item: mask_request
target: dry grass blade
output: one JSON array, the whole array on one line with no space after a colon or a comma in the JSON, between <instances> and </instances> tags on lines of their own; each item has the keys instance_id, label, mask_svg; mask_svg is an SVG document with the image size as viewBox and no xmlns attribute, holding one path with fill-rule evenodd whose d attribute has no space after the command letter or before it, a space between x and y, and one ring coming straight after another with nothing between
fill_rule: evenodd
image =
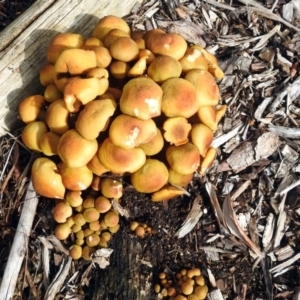
<instances>
[{"instance_id":1,"label":"dry grass blade","mask_svg":"<svg viewBox=\"0 0 300 300\"><path fill-rule=\"evenodd\" d=\"M72 258L70 257L65 261L67 262L62 262L61 266L58 272L47 290L45 295L44 300L54 300L56 296L60 290L64 283L67 277L71 267L72 262Z\"/></svg>"},{"instance_id":2,"label":"dry grass blade","mask_svg":"<svg viewBox=\"0 0 300 300\"><path fill-rule=\"evenodd\" d=\"M198 195L194 200L192 207L190 211L180 229L176 232L176 236L178 236L178 238L181 238L188 234L195 226L198 222L203 213L202 209L201 208L201 200L202 200L201 196Z\"/></svg>"},{"instance_id":3,"label":"dry grass blade","mask_svg":"<svg viewBox=\"0 0 300 300\"><path fill-rule=\"evenodd\" d=\"M230 196L227 196L223 204L223 209L224 219L230 232L237 237L251 249L257 256L261 258L265 256L264 255L260 250L257 245L254 244L251 240L244 232L240 226L238 222L237 217L232 207Z\"/></svg>"}]
</instances>

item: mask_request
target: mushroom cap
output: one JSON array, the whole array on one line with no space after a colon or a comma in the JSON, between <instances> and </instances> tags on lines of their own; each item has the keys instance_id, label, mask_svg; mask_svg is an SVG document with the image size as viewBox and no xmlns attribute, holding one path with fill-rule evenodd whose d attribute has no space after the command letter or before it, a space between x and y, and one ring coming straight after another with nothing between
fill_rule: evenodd
<instances>
[{"instance_id":1,"label":"mushroom cap","mask_svg":"<svg viewBox=\"0 0 300 300\"><path fill-rule=\"evenodd\" d=\"M108 199L104 196L100 196L96 198L94 204L95 209L101 214L101 213L105 213L109 211L110 210L112 205L110 200Z\"/></svg>"},{"instance_id":2,"label":"mushroom cap","mask_svg":"<svg viewBox=\"0 0 300 300\"><path fill-rule=\"evenodd\" d=\"M155 34L150 35L152 36L147 36L145 37L146 41L146 48L148 49L155 54L160 55L166 55L171 56L178 60L182 58L184 55L187 49L187 42L179 35L175 33L160 33L162 34L157 33Z\"/></svg>"},{"instance_id":3,"label":"mushroom cap","mask_svg":"<svg viewBox=\"0 0 300 300\"><path fill-rule=\"evenodd\" d=\"M126 62L129 62L137 58L139 53L139 49L138 46L134 40L133 40L129 37L121 37L117 39L111 44L111 45L109 49L111 55L114 59Z\"/></svg>"},{"instance_id":4,"label":"mushroom cap","mask_svg":"<svg viewBox=\"0 0 300 300\"><path fill-rule=\"evenodd\" d=\"M178 146L169 146L166 151L166 157L169 164L172 169L178 173L185 175L191 174L192 173L196 171L199 166L200 162L200 157L198 148L194 145L190 143L186 143L186 144Z\"/></svg>"},{"instance_id":5,"label":"mushroom cap","mask_svg":"<svg viewBox=\"0 0 300 300\"><path fill-rule=\"evenodd\" d=\"M200 107L197 113L199 119L201 123L202 123L209 127L212 131L216 131L217 130L216 111L214 107L210 106L203 106L201 107Z\"/></svg>"},{"instance_id":6,"label":"mushroom cap","mask_svg":"<svg viewBox=\"0 0 300 300\"><path fill-rule=\"evenodd\" d=\"M174 58L170 56L164 55L160 55L155 58L150 64L147 71L148 76L154 80L156 82L160 83L170 78L176 78L180 77L182 70L181 64Z\"/></svg>"},{"instance_id":7,"label":"mushroom cap","mask_svg":"<svg viewBox=\"0 0 300 300\"><path fill-rule=\"evenodd\" d=\"M83 44L81 48L81 49L88 50L92 50L96 47L103 47L104 45L102 41L101 42L98 38L92 37L90 37L86 39Z\"/></svg>"},{"instance_id":8,"label":"mushroom cap","mask_svg":"<svg viewBox=\"0 0 300 300\"><path fill-rule=\"evenodd\" d=\"M203 124L195 124L192 126L191 133L191 140L194 145L198 148L199 152L202 157L205 157L208 150L213 140L213 133L211 129L205 125Z\"/></svg>"},{"instance_id":9,"label":"mushroom cap","mask_svg":"<svg viewBox=\"0 0 300 300\"><path fill-rule=\"evenodd\" d=\"M53 79L55 74L54 64L48 64L44 66L43 66L40 71L40 77L39 75L40 83L44 86L48 86L50 84L54 83Z\"/></svg>"},{"instance_id":10,"label":"mushroom cap","mask_svg":"<svg viewBox=\"0 0 300 300\"><path fill-rule=\"evenodd\" d=\"M66 188L73 191L80 191L85 190L91 185L93 178L93 173L86 166L75 168L70 167L63 163L62 162L59 166L59 172L62 178L62 181L65 187Z\"/></svg>"},{"instance_id":11,"label":"mushroom cap","mask_svg":"<svg viewBox=\"0 0 300 300\"><path fill-rule=\"evenodd\" d=\"M99 220L100 214L94 207L90 207L92 208L88 208L83 211L83 215L86 221L90 223L91 222L93 222Z\"/></svg>"},{"instance_id":12,"label":"mushroom cap","mask_svg":"<svg viewBox=\"0 0 300 300\"><path fill-rule=\"evenodd\" d=\"M96 250L96 248L94 247L90 247L86 245L86 247L85 245L82 249L82 258L85 260L90 261L92 259L91 256Z\"/></svg>"},{"instance_id":13,"label":"mushroom cap","mask_svg":"<svg viewBox=\"0 0 300 300\"><path fill-rule=\"evenodd\" d=\"M112 227L117 225L119 222L119 216L117 212L113 211L110 211L106 213L104 217L104 221L108 227Z\"/></svg>"},{"instance_id":14,"label":"mushroom cap","mask_svg":"<svg viewBox=\"0 0 300 300\"><path fill-rule=\"evenodd\" d=\"M193 84L196 89L197 97L199 103L199 107L204 106L213 106L217 105L220 99L220 93L219 88L214 78L209 72L204 70L195 69L190 71L185 75L185 79Z\"/></svg>"},{"instance_id":15,"label":"mushroom cap","mask_svg":"<svg viewBox=\"0 0 300 300\"><path fill-rule=\"evenodd\" d=\"M169 142L172 146L173 143L176 147L177 146L184 144L188 142L188 136L190 131L192 127L191 125L186 118L180 117L174 117L172 118L167 118L163 125L163 129L165 130L164 136L165 140Z\"/></svg>"},{"instance_id":16,"label":"mushroom cap","mask_svg":"<svg viewBox=\"0 0 300 300\"><path fill-rule=\"evenodd\" d=\"M47 158L41 157L35 160L32 166L32 170L31 171L33 187L37 193L45 197L52 198L56 198L60 199L64 198L65 188L62 182L62 177L58 172L56 164L51 160Z\"/></svg>"},{"instance_id":17,"label":"mushroom cap","mask_svg":"<svg viewBox=\"0 0 300 300\"><path fill-rule=\"evenodd\" d=\"M69 249L69 256L73 258L71 259L77 260L82 257L82 247L76 244L72 245Z\"/></svg>"},{"instance_id":18,"label":"mushroom cap","mask_svg":"<svg viewBox=\"0 0 300 300\"><path fill-rule=\"evenodd\" d=\"M69 205L73 207L78 207L76 206L82 205L83 201L83 198L81 196L81 192L79 191L67 191L65 196L65 200Z\"/></svg>"},{"instance_id":19,"label":"mushroom cap","mask_svg":"<svg viewBox=\"0 0 300 300\"><path fill-rule=\"evenodd\" d=\"M200 299L205 299L207 295L208 291L208 289L207 285L202 285L204 286L197 286L194 291L194 294Z\"/></svg>"},{"instance_id":20,"label":"mushroom cap","mask_svg":"<svg viewBox=\"0 0 300 300\"><path fill-rule=\"evenodd\" d=\"M130 31L130 28L127 23L123 19L116 16L110 15L108 15L101 19L96 26L93 31L92 36L97 38L103 41L106 35L113 29L120 29L128 33L129 35Z\"/></svg>"},{"instance_id":21,"label":"mushroom cap","mask_svg":"<svg viewBox=\"0 0 300 300\"><path fill-rule=\"evenodd\" d=\"M106 138L99 149L98 154L101 163L114 174L122 174L127 172L132 173L136 171L143 166L146 160L146 156L143 150L139 148L128 149L124 149L113 144L109 138Z\"/></svg>"},{"instance_id":22,"label":"mushroom cap","mask_svg":"<svg viewBox=\"0 0 300 300\"><path fill-rule=\"evenodd\" d=\"M153 117L161 115L161 101L163 94L161 87L151 79L146 77L139 77L131 80L124 86L122 95L120 99L120 108L123 113L129 115L134 116L138 118L143 120L147 120Z\"/></svg>"},{"instance_id":23,"label":"mushroom cap","mask_svg":"<svg viewBox=\"0 0 300 300\"><path fill-rule=\"evenodd\" d=\"M18 107L18 111L20 119L25 123L27 124L31 122L36 121L39 115L41 109L44 103L45 98L41 95L33 95L28 97L27 97L21 101Z\"/></svg>"},{"instance_id":24,"label":"mushroom cap","mask_svg":"<svg viewBox=\"0 0 300 300\"><path fill-rule=\"evenodd\" d=\"M64 201L62 201L55 205L55 206L53 209L52 213L55 221L58 223L65 223L67 220L67 218L71 217L73 213L72 208L69 204Z\"/></svg>"},{"instance_id":25,"label":"mushroom cap","mask_svg":"<svg viewBox=\"0 0 300 300\"><path fill-rule=\"evenodd\" d=\"M127 74L127 73L130 69L130 65L126 62L120 61L118 60L111 63L109 68L110 70L110 72L113 76L114 77L118 79L122 79L126 78Z\"/></svg>"},{"instance_id":26,"label":"mushroom cap","mask_svg":"<svg viewBox=\"0 0 300 300\"><path fill-rule=\"evenodd\" d=\"M155 56L150 50L146 49L141 49L140 48L138 57L141 58L146 58L146 63L149 64L155 59Z\"/></svg>"},{"instance_id":27,"label":"mushroom cap","mask_svg":"<svg viewBox=\"0 0 300 300\"><path fill-rule=\"evenodd\" d=\"M87 245L91 247L94 247L98 245L100 241L100 239L99 235L98 235L94 233L92 234L87 237L86 238L85 240Z\"/></svg>"},{"instance_id":28,"label":"mushroom cap","mask_svg":"<svg viewBox=\"0 0 300 300\"><path fill-rule=\"evenodd\" d=\"M184 187L186 186L192 181L194 173L184 175L179 173L175 171L171 168L169 168L169 175L168 182L173 185Z\"/></svg>"},{"instance_id":29,"label":"mushroom cap","mask_svg":"<svg viewBox=\"0 0 300 300\"><path fill-rule=\"evenodd\" d=\"M133 148L150 141L156 136L157 132L157 128L155 123L152 119L146 120L142 120L129 115L121 114L115 118L112 122L110 126L109 132L109 136L112 143L124 149L133 149Z\"/></svg>"},{"instance_id":30,"label":"mushroom cap","mask_svg":"<svg viewBox=\"0 0 300 300\"><path fill-rule=\"evenodd\" d=\"M57 134L50 131L43 135L40 139L40 148L45 155L48 156L57 155L57 146L59 142L60 138L60 135Z\"/></svg>"},{"instance_id":31,"label":"mushroom cap","mask_svg":"<svg viewBox=\"0 0 300 300\"><path fill-rule=\"evenodd\" d=\"M159 191L155 192L151 195L151 200L154 202L158 202L172 199L172 198L183 195L184 194L184 190L178 188L170 185L166 185L161 189Z\"/></svg>"},{"instance_id":32,"label":"mushroom cap","mask_svg":"<svg viewBox=\"0 0 300 300\"><path fill-rule=\"evenodd\" d=\"M67 108L65 104L64 100L60 99L51 103L48 108L46 112L46 123L49 128L51 132L61 135L68 131L69 129L68 119L70 113Z\"/></svg>"},{"instance_id":33,"label":"mushroom cap","mask_svg":"<svg viewBox=\"0 0 300 300\"><path fill-rule=\"evenodd\" d=\"M127 32L121 29L115 28L111 30L110 30L106 36L105 35L104 42L104 46L109 49L113 43L115 41L121 37L130 37L130 36L129 32Z\"/></svg>"},{"instance_id":34,"label":"mushroom cap","mask_svg":"<svg viewBox=\"0 0 300 300\"><path fill-rule=\"evenodd\" d=\"M96 153L98 148L98 144L96 140L88 140L82 137L76 130L72 129L63 134L60 140L57 148L58 154L63 162L70 167L77 168L85 166L93 157Z\"/></svg>"},{"instance_id":35,"label":"mushroom cap","mask_svg":"<svg viewBox=\"0 0 300 300\"><path fill-rule=\"evenodd\" d=\"M163 93L161 109L164 114L168 117L181 117L188 118L194 115L198 110L200 105L197 99L197 92L195 87L188 81L184 79L180 78L170 78L164 82L161 86Z\"/></svg>"},{"instance_id":36,"label":"mushroom cap","mask_svg":"<svg viewBox=\"0 0 300 300\"><path fill-rule=\"evenodd\" d=\"M54 83L53 84L49 84L44 91L44 98L46 101L51 103L55 101L56 100L61 99L63 98L63 94L57 87Z\"/></svg>"},{"instance_id":37,"label":"mushroom cap","mask_svg":"<svg viewBox=\"0 0 300 300\"><path fill-rule=\"evenodd\" d=\"M35 121L26 125L24 129L23 130L21 137L23 142L29 149L40 152L42 151L40 146L40 142L43 135L47 133L48 131L47 127L45 123L41 121Z\"/></svg>"},{"instance_id":38,"label":"mushroom cap","mask_svg":"<svg viewBox=\"0 0 300 300\"><path fill-rule=\"evenodd\" d=\"M85 73L89 70L93 68L97 67L97 63L96 56L95 52L91 50L77 49L67 49L60 54L55 63L55 72L60 73L69 73L73 75L79 75Z\"/></svg>"},{"instance_id":39,"label":"mushroom cap","mask_svg":"<svg viewBox=\"0 0 300 300\"><path fill-rule=\"evenodd\" d=\"M203 48L199 45L194 45L190 48L197 49L202 52L208 64L208 71L214 76L218 79L222 79L225 75L221 68L219 66L217 60L217 58L212 54Z\"/></svg>"},{"instance_id":40,"label":"mushroom cap","mask_svg":"<svg viewBox=\"0 0 300 300\"><path fill-rule=\"evenodd\" d=\"M128 71L127 74L128 77L137 77L145 74L147 67L147 57L145 56L140 58L139 59Z\"/></svg>"},{"instance_id":41,"label":"mushroom cap","mask_svg":"<svg viewBox=\"0 0 300 300\"><path fill-rule=\"evenodd\" d=\"M135 172L131 174L131 182L134 188L139 192L146 193L150 193L155 192L162 188L166 184L168 180L168 170L164 163L160 162L159 160L153 159L147 159L144 165L140 169Z\"/></svg>"},{"instance_id":42,"label":"mushroom cap","mask_svg":"<svg viewBox=\"0 0 300 300\"><path fill-rule=\"evenodd\" d=\"M164 145L164 140L160 129L157 129L157 133L155 137L150 141L147 143L141 144L140 147L144 151L147 156L151 156L159 153L162 149Z\"/></svg>"},{"instance_id":43,"label":"mushroom cap","mask_svg":"<svg viewBox=\"0 0 300 300\"><path fill-rule=\"evenodd\" d=\"M60 240L64 240L68 238L68 237L71 233L71 230L67 223L61 223L63 224L58 224L55 229L54 231L54 235Z\"/></svg>"},{"instance_id":44,"label":"mushroom cap","mask_svg":"<svg viewBox=\"0 0 300 300\"><path fill-rule=\"evenodd\" d=\"M95 53L96 57L97 67L103 68L107 68L110 64L112 60L112 58L108 49L104 47L100 46L99 46L92 49Z\"/></svg>"},{"instance_id":45,"label":"mushroom cap","mask_svg":"<svg viewBox=\"0 0 300 300\"><path fill-rule=\"evenodd\" d=\"M77 48L81 48L84 42L84 38L80 34L70 33L60 33L53 38L47 50L47 61L53 64L54 64L59 56L64 50L68 49Z\"/></svg>"},{"instance_id":46,"label":"mushroom cap","mask_svg":"<svg viewBox=\"0 0 300 300\"><path fill-rule=\"evenodd\" d=\"M107 78L100 78L102 79L94 78L85 78L75 77L70 79L66 85L64 89L64 99L67 109L71 112L78 112L81 105L84 105L93 100L99 95L101 95L107 90L109 83Z\"/></svg>"},{"instance_id":47,"label":"mushroom cap","mask_svg":"<svg viewBox=\"0 0 300 300\"><path fill-rule=\"evenodd\" d=\"M206 59L202 52L199 49L190 47L192 48L188 48L185 54L179 61L182 67L182 71L185 73L193 69L197 69L208 70L208 64Z\"/></svg>"},{"instance_id":48,"label":"mushroom cap","mask_svg":"<svg viewBox=\"0 0 300 300\"><path fill-rule=\"evenodd\" d=\"M101 182L101 194L107 198L111 198L118 199L122 197L123 193L123 185L121 181L110 178L104 178Z\"/></svg>"},{"instance_id":49,"label":"mushroom cap","mask_svg":"<svg viewBox=\"0 0 300 300\"><path fill-rule=\"evenodd\" d=\"M104 166L100 161L97 152L93 157L88 163L87 166L95 175L100 176L107 172L109 172L110 171L106 168ZM99 144L98 146L98 150L100 148L101 144Z\"/></svg>"},{"instance_id":50,"label":"mushroom cap","mask_svg":"<svg viewBox=\"0 0 300 300\"><path fill-rule=\"evenodd\" d=\"M76 123L75 127L78 132L85 138L89 140L93 140L97 138L100 132L106 129L110 118L114 113L117 106L116 101L109 99L104 99L100 100L95 100L90 102L86 104L84 108L79 114Z\"/></svg>"},{"instance_id":51,"label":"mushroom cap","mask_svg":"<svg viewBox=\"0 0 300 300\"><path fill-rule=\"evenodd\" d=\"M211 147L210 146L206 153L206 155L203 159L200 165L199 169L199 173L200 175L204 175L206 171L213 163L215 159L217 152L217 150L215 148Z\"/></svg>"},{"instance_id":52,"label":"mushroom cap","mask_svg":"<svg viewBox=\"0 0 300 300\"><path fill-rule=\"evenodd\" d=\"M182 293L185 295L189 295L192 294L194 289L192 284L189 282L184 282L181 286Z\"/></svg>"}]
</instances>

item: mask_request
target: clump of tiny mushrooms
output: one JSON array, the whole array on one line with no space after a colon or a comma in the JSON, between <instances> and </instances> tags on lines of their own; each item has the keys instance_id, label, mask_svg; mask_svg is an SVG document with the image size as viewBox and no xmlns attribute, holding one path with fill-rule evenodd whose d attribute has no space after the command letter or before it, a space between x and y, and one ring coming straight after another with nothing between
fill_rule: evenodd
<instances>
[{"instance_id":1,"label":"clump of tiny mushrooms","mask_svg":"<svg viewBox=\"0 0 300 300\"><path fill-rule=\"evenodd\" d=\"M202 300L206 298L208 291L208 286L206 285L204 276L201 274L201 270L198 268L192 268L190 269L183 269L178 272L175 276L170 276L170 274L163 272L159 273L159 282L154 287L155 292L158 294L158 299L181 300Z\"/></svg>"},{"instance_id":2,"label":"clump of tiny mushrooms","mask_svg":"<svg viewBox=\"0 0 300 300\"><path fill-rule=\"evenodd\" d=\"M29 149L42 153L32 165L32 179L35 190L41 195L50 198L60 199L54 209L55 220L59 223L55 231L58 238L65 239L72 231L77 236L76 244L70 248L70 255L74 258L88 258L95 248L107 245L109 232L116 231L117 221L112 226L107 220L112 215L117 220L117 213L110 208L106 211L98 208L98 197L109 199L119 199L122 195L122 182L102 177L108 173L129 178L136 191L151 194L152 201L168 200L184 193L183 189L192 179L195 172L204 174L215 158L216 150L210 146L219 121L225 112L227 106L219 105L220 93L215 79L221 79L224 75L214 56L198 45L189 46L180 35L157 29L146 32L132 31L124 20L115 16L106 16L100 20L93 31L92 36L87 38L75 33L61 33L54 37L47 50L47 64L40 70L40 82L45 88L43 95L32 95L22 100L19 106L19 117L26 125L22 133L22 141ZM88 196L82 200L81 193Z\"/></svg>"}]
</instances>

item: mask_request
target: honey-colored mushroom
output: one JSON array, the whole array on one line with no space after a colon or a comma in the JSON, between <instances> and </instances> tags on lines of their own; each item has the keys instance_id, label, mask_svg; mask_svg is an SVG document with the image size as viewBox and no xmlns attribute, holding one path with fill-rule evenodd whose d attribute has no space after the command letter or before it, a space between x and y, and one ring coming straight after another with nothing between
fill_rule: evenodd
<instances>
[{"instance_id":1,"label":"honey-colored mushroom","mask_svg":"<svg viewBox=\"0 0 300 300\"><path fill-rule=\"evenodd\" d=\"M151 195L151 199L153 202L157 202L169 200L175 197L180 196L184 194L184 190L182 189L180 189L174 186L168 185L167 185L160 189L160 190L155 192Z\"/></svg>"},{"instance_id":2,"label":"honey-colored mushroom","mask_svg":"<svg viewBox=\"0 0 300 300\"><path fill-rule=\"evenodd\" d=\"M197 99L197 95L196 88L188 81L184 79L180 78L170 78L163 83L161 87L163 91L162 104L161 109L164 114L168 117L180 117L189 118L195 114L198 110L200 105Z\"/></svg>"},{"instance_id":3,"label":"honey-colored mushroom","mask_svg":"<svg viewBox=\"0 0 300 300\"><path fill-rule=\"evenodd\" d=\"M151 79L146 77L139 77L131 80L124 86L122 95L120 99L120 108L123 113L145 120L161 115L161 101L163 93L162 88Z\"/></svg>"},{"instance_id":4,"label":"honey-colored mushroom","mask_svg":"<svg viewBox=\"0 0 300 300\"><path fill-rule=\"evenodd\" d=\"M154 159L147 159L144 165L138 170L131 175L131 182L134 188L138 191L144 193L150 193L155 192L162 188L167 182L168 178L168 170L164 163L163 163L158 160Z\"/></svg>"},{"instance_id":5,"label":"honey-colored mushroom","mask_svg":"<svg viewBox=\"0 0 300 300\"><path fill-rule=\"evenodd\" d=\"M109 121L109 119L114 113L117 106L116 101L109 99L103 99L101 100L95 100L85 105L84 109L79 113L75 126L77 131L82 135L85 139L92 140L96 139L101 131L105 130Z\"/></svg>"},{"instance_id":6,"label":"honey-colored mushroom","mask_svg":"<svg viewBox=\"0 0 300 300\"><path fill-rule=\"evenodd\" d=\"M101 182L101 192L104 197L118 199L122 197L123 193L123 185L121 181L110 178L104 178Z\"/></svg>"},{"instance_id":7,"label":"honey-colored mushroom","mask_svg":"<svg viewBox=\"0 0 300 300\"><path fill-rule=\"evenodd\" d=\"M85 190L91 185L93 178L93 173L86 167L88 166L76 167L70 167L65 164L66 163L61 163L59 166L59 171L62 177L62 180L65 187L70 190L75 191L80 191Z\"/></svg>"},{"instance_id":8,"label":"honey-colored mushroom","mask_svg":"<svg viewBox=\"0 0 300 300\"><path fill-rule=\"evenodd\" d=\"M109 49L111 55L114 59L119 60L124 62L128 62L132 61L138 57L139 51L138 45L137 45L135 41L128 37L121 37L117 39L111 44L111 45Z\"/></svg>"},{"instance_id":9,"label":"honey-colored mushroom","mask_svg":"<svg viewBox=\"0 0 300 300\"><path fill-rule=\"evenodd\" d=\"M199 152L202 157L205 157L208 150L212 142L213 138L213 133L211 129L205 125L203 124L195 124L192 126L191 133L191 140L194 145L198 148Z\"/></svg>"},{"instance_id":10,"label":"honey-colored mushroom","mask_svg":"<svg viewBox=\"0 0 300 300\"><path fill-rule=\"evenodd\" d=\"M69 204L64 201L60 202L54 207L52 212L54 219L57 223L65 223L70 216L72 216L72 208Z\"/></svg>"},{"instance_id":11,"label":"honey-colored mushroom","mask_svg":"<svg viewBox=\"0 0 300 300\"><path fill-rule=\"evenodd\" d=\"M142 120L135 117L130 116L123 114L121 114L113 120L110 126L109 132L109 136L112 143L122 148L127 149L133 149L133 148L150 141L156 136L157 132L157 128L155 123L152 119L146 120Z\"/></svg>"},{"instance_id":12,"label":"honey-colored mushroom","mask_svg":"<svg viewBox=\"0 0 300 300\"><path fill-rule=\"evenodd\" d=\"M88 140L82 137L76 130L72 129L63 134L59 142L57 149L59 155L61 159L66 165L70 167L77 168L85 166L93 157L96 153L98 148L98 144L96 140Z\"/></svg>"},{"instance_id":13,"label":"honey-colored mushroom","mask_svg":"<svg viewBox=\"0 0 300 300\"><path fill-rule=\"evenodd\" d=\"M60 199L64 198L65 188L62 182L61 176L58 172L56 164L51 160L47 158L40 157L35 160L32 166L32 171L31 171L33 186L37 193L43 196L50 198L60 198Z\"/></svg>"},{"instance_id":14,"label":"honey-colored mushroom","mask_svg":"<svg viewBox=\"0 0 300 300\"><path fill-rule=\"evenodd\" d=\"M166 157L168 162L172 169L178 173L185 175L191 174L192 173L196 171L199 166L200 162L200 158L199 151L196 146L190 143L186 143L186 144L179 146L169 146L166 151Z\"/></svg>"},{"instance_id":15,"label":"honey-colored mushroom","mask_svg":"<svg viewBox=\"0 0 300 300\"><path fill-rule=\"evenodd\" d=\"M169 142L172 146L173 143L176 147L177 146L184 144L188 142L188 136L190 131L192 127L191 125L186 118L180 117L175 117L171 118L167 118L163 125L163 129L165 130L164 136L165 140Z\"/></svg>"},{"instance_id":16,"label":"honey-colored mushroom","mask_svg":"<svg viewBox=\"0 0 300 300\"><path fill-rule=\"evenodd\" d=\"M124 149L113 144L109 138L106 138L99 149L98 154L101 163L114 174L122 174L126 172L132 173L136 171L143 166L146 160L146 156L142 149L138 148L128 149Z\"/></svg>"},{"instance_id":17,"label":"honey-colored mushroom","mask_svg":"<svg viewBox=\"0 0 300 300\"><path fill-rule=\"evenodd\" d=\"M27 124L31 122L36 121L38 117L42 107L44 103L44 97L41 95L34 95L27 97L20 102L18 109L19 116L22 121Z\"/></svg>"}]
</instances>

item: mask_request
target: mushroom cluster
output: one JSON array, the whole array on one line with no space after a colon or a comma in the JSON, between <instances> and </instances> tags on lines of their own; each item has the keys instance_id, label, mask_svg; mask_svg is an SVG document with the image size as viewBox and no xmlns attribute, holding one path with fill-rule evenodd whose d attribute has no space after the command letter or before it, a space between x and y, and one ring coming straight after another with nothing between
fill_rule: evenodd
<instances>
[{"instance_id":1,"label":"mushroom cluster","mask_svg":"<svg viewBox=\"0 0 300 300\"><path fill-rule=\"evenodd\" d=\"M158 295L159 299L180 300L202 300L206 298L208 292L208 288L205 282L205 280L199 268L193 268L189 269L183 269L177 273L175 277L171 276L164 272L159 273L159 283L154 286L155 291Z\"/></svg>"},{"instance_id":2,"label":"mushroom cluster","mask_svg":"<svg viewBox=\"0 0 300 300\"><path fill-rule=\"evenodd\" d=\"M195 171L203 175L215 158L216 150L210 146L218 123L225 112L227 106L219 105L220 93L215 79L221 79L224 75L214 56L198 45L189 46L180 35L156 29L147 32L131 31L127 23L121 18L114 16L106 16L100 20L94 29L91 37L85 38L77 33L60 33L52 40L47 51L47 64L40 70L40 82L45 88L43 95L32 95L22 100L19 106L19 117L26 125L22 133L22 141L29 149L42 153L32 165L32 179L34 188L40 195L50 198L60 199L65 206L70 205L74 214L74 210L83 215L82 211L68 202L67 198L70 193L83 193L87 195L91 189L98 193L97 197L118 198L122 196L122 182L107 178L103 180L103 174L117 175L130 182L136 191L151 194L152 201L168 200L184 193L183 189L192 179ZM79 240L83 239L81 228L76 234ZM76 222L69 221L64 223L76 228ZM74 246L72 253L79 252L79 248ZM83 208L85 213L89 208Z\"/></svg>"},{"instance_id":3,"label":"mushroom cluster","mask_svg":"<svg viewBox=\"0 0 300 300\"><path fill-rule=\"evenodd\" d=\"M54 233L57 238L61 240L67 239L72 232L75 237L75 243L69 248L69 255L74 259L84 258L86 260L91 260L90 256L99 248L106 248L114 233L118 231L120 227L119 222L119 213L113 210L111 201L106 196L94 196L91 194L83 199L80 191L72 191L70 190L66 192L65 199L58 201L53 210L53 215L54 219L58 224L55 229Z\"/></svg>"},{"instance_id":4,"label":"mushroom cluster","mask_svg":"<svg viewBox=\"0 0 300 300\"><path fill-rule=\"evenodd\" d=\"M130 230L134 232L137 237L143 238L148 235L152 233L152 228L147 225L148 224L138 222L136 221L132 221L130 224Z\"/></svg>"}]
</instances>

